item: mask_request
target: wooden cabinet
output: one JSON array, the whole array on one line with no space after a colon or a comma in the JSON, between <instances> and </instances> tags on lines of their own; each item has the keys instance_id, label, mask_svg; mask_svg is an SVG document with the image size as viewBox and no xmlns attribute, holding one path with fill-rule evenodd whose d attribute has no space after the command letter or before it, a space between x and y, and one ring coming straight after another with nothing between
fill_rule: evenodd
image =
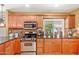
<instances>
[{"instance_id":1,"label":"wooden cabinet","mask_svg":"<svg viewBox=\"0 0 79 59\"><path fill-rule=\"evenodd\" d=\"M44 49L44 53L47 54L52 54L52 39L45 39L45 43L44 47L45 45Z\"/></svg>"},{"instance_id":2,"label":"wooden cabinet","mask_svg":"<svg viewBox=\"0 0 79 59\"><path fill-rule=\"evenodd\" d=\"M75 39L77 40L77 53L79 56L79 39Z\"/></svg>"},{"instance_id":3,"label":"wooden cabinet","mask_svg":"<svg viewBox=\"0 0 79 59\"><path fill-rule=\"evenodd\" d=\"M37 54L43 54L44 52L44 39L37 39Z\"/></svg>"},{"instance_id":4,"label":"wooden cabinet","mask_svg":"<svg viewBox=\"0 0 79 59\"><path fill-rule=\"evenodd\" d=\"M70 15L67 17L68 21L68 28L73 29L71 28L75 28L75 16L74 15Z\"/></svg>"},{"instance_id":5,"label":"wooden cabinet","mask_svg":"<svg viewBox=\"0 0 79 59\"><path fill-rule=\"evenodd\" d=\"M47 54L61 54L61 39L45 39L45 44L44 53Z\"/></svg>"},{"instance_id":6,"label":"wooden cabinet","mask_svg":"<svg viewBox=\"0 0 79 59\"><path fill-rule=\"evenodd\" d=\"M17 19L16 17L18 16L12 16L12 28L17 28L17 21L16 23Z\"/></svg>"},{"instance_id":7,"label":"wooden cabinet","mask_svg":"<svg viewBox=\"0 0 79 59\"><path fill-rule=\"evenodd\" d=\"M6 45L2 44L0 46L0 55L4 55L5 53L5 46Z\"/></svg>"},{"instance_id":8,"label":"wooden cabinet","mask_svg":"<svg viewBox=\"0 0 79 59\"><path fill-rule=\"evenodd\" d=\"M8 18L8 27L11 28L16 28L17 27L16 24L16 16L12 15L9 15Z\"/></svg>"},{"instance_id":9,"label":"wooden cabinet","mask_svg":"<svg viewBox=\"0 0 79 59\"><path fill-rule=\"evenodd\" d=\"M38 27L43 27L43 16L37 16L37 21Z\"/></svg>"},{"instance_id":10,"label":"wooden cabinet","mask_svg":"<svg viewBox=\"0 0 79 59\"><path fill-rule=\"evenodd\" d=\"M17 16L16 19L16 25L17 27L15 28L24 28L24 23L23 16Z\"/></svg>"},{"instance_id":11,"label":"wooden cabinet","mask_svg":"<svg viewBox=\"0 0 79 59\"><path fill-rule=\"evenodd\" d=\"M36 16L31 16L19 15L9 15L8 18L8 27L11 28L23 28L24 26L24 21L36 21Z\"/></svg>"},{"instance_id":12,"label":"wooden cabinet","mask_svg":"<svg viewBox=\"0 0 79 59\"><path fill-rule=\"evenodd\" d=\"M23 20L26 21L36 21L36 16L23 16Z\"/></svg>"},{"instance_id":13,"label":"wooden cabinet","mask_svg":"<svg viewBox=\"0 0 79 59\"><path fill-rule=\"evenodd\" d=\"M20 54L21 53L20 49L21 49L20 45L21 47L20 43L20 39L14 39L5 43L5 54L7 55L11 55Z\"/></svg>"},{"instance_id":14,"label":"wooden cabinet","mask_svg":"<svg viewBox=\"0 0 79 59\"><path fill-rule=\"evenodd\" d=\"M20 54L21 52L21 44L20 39L15 39L15 44L14 48L15 54Z\"/></svg>"},{"instance_id":15,"label":"wooden cabinet","mask_svg":"<svg viewBox=\"0 0 79 59\"><path fill-rule=\"evenodd\" d=\"M12 16L8 16L8 28L12 28Z\"/></svg>"},{"instance_id":16,"label":"wooden cabinet","mask_svg":"<svg viewBox=\"0 0 79 59\"><path fill-rule=\"evenodd\" d=\"M5 54L8 55L20 54L20 48L21 50L20 45L20 39L14 39L5 43Z\"/></svg>"},{"instance_id":17,"label":"wooden cabinet","mask_svg":"<svg viewBox=\"0 0 79 59\"><path fill-rule=\"evenodd\" d=\"M12 40L5 43L5 54L8 55L14 55L15 53L14 49L15 47L15 40Z\"/></svg>"},{"instance_id":18,"label":"wooden cabinet","mask_svg":"<svg viewBox=\"0 0 79 59\"><path fill-rule=\"evenodd\" d=\"M62 42L62 54L77 54L77 39L63 39Z\"/></svg>"}]
</instances>

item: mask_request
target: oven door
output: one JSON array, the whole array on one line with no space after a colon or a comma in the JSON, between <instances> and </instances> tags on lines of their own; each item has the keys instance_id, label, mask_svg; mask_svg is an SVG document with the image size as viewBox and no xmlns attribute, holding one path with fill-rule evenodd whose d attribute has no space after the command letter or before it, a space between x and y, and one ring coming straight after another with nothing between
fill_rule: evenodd
<instances>
[{"instance_id":1,"label":"oven door","mask_svg":"<svg viewBox=\"0 0 79 59\"><path fill-rule=\"evenodd\" d=\"M25 41L21 42L21 51L36 51L36 42L28 41Z\"/></svg>"}]
</instances>

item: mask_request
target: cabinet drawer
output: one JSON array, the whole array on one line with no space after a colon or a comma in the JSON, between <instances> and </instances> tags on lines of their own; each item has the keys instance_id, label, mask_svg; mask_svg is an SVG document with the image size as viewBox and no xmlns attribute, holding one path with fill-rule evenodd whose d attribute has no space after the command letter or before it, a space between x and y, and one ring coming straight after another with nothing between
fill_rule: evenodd
<instances>
[{"instance_id":1,"label":"cabinet drawer","mask_svg":"<svg viewBox=\"0 0 79 59\"><path fill-rule=\"evenodd\" d=\"M37 39L37 47L43 47L44 46L44 42L43 39Z\"/></svg>"}]
</instances>

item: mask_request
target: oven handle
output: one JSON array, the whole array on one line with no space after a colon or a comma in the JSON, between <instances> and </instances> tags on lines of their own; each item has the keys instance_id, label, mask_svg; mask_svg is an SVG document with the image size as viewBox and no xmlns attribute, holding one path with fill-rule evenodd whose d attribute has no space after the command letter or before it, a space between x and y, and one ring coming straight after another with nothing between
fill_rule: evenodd
<instances>
[{"instance_id":1,"label":"oven handle","mask_svg":"<svg viewBox=\"0 0 79 59\"><path fill-rule=\"evenodd\" d=\"M32 43L24 43L24 46L32 46Z\"/></svg>"}]
</instances>

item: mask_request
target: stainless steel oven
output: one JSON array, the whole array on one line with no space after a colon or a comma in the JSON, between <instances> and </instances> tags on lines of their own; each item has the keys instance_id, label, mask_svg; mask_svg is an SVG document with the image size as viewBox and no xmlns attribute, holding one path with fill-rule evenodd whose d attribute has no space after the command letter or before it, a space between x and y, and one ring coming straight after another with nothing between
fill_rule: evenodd
<instances>
[{"instance_id":1,"label":"stainless steel oven","mask_svg":"<svg viewBox=\"0 0 79 59\"><path fill-rule=\"evenodd\" d=\"M37 23L34 21L25 21L24 24L24 29L36 29L37 27Z\"/></svg>"},{"instance_id":2,"label":"stainless steel oven","mask_svg":"<svg viewBox=\"0 0 79 59\"><path fill-rule=\"evenodd\" d=\"M30 52L28 51L36 52L36 42L28 41L24 41L22 42L21 43L21 51L27 51Z\"/></svg>"}]
</instances>

